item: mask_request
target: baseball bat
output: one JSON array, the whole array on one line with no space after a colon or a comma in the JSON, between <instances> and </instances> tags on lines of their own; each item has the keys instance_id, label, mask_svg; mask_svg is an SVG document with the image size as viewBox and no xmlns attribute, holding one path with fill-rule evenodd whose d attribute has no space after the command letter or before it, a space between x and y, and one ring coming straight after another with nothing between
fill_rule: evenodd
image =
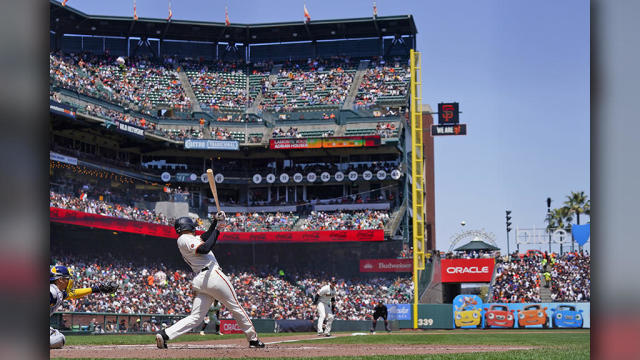
<instances>
[{"instance_id":1,"label":"baseball bat","mask_svg":"<svg viewBox=\"0 0 640 360\"><path fill-rule=\"evenodd\" d=\"M217 190L213 173L212 169L207 169L207 175L209 183L212 193L213 194L217 210L217 212L220 212L220 207L218 197Z\"/></svg>"}]
</instances>

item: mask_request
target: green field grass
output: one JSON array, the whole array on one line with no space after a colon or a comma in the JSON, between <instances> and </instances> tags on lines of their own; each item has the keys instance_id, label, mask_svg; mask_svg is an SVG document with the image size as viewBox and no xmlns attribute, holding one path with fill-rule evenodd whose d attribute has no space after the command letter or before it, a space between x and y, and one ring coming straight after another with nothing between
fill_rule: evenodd
<instances>
[{"instance_id":1,"label":"green field grass","mask_svg":"<svg viewBox=\"0 0 640 360\"><path fill-rule=\"evenodd\" d=\"M489 353L447 354L427 355L399 355L358 357L359 359L374 360L424 359L433 360L437 359L448 360L487 359L506 360L510 359L521 360L541 359L548 360L567 360L589 359L590 355L590 330L580 330L568 332L548 331L529 331L525 332L468 330L453 330L449 331L429 331L383 334L372 336L353 336L339 337L310 341L301 341L301 343L319 342L337 344L423 344L446 345L498 345L531 346L536 349ZM105 335L101 336L67 336L67 345L150 344L154 343L153 335ZM232 335L218 336L214 335L200 336L196 334L188 334L180 337L180 341L172 341L176 343L191 341L218 340L234 338L243 338L243 335ZM288 336L293 334L273 334L265 333L261 335L265 342L274 341L273 337ZM313 358L330 360L347 359L355 359L351 357ZM309 359L307 358L285 358L289 359Z\"/></svg>"}]
</instances>

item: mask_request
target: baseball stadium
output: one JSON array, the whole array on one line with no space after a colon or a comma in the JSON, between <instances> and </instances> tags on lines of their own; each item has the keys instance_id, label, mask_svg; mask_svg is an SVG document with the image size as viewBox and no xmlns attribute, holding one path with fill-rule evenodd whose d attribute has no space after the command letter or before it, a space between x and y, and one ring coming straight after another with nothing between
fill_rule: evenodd
<instances>
[{"instance_id":1,"label":"baseball stadium","mask_svg":"<svg viewBox=\"0 0 640 360\"><path fill-rule=\"evenodd\" d=\"M312 20L305 4L303 20L248 24L196 21L172 19L171 2L167 19L139 17L136 11L128 17L85 13L64 2L50 0L49 98L50 292L50 358L82 358L203 359L207 358L440 359L581 359L590 357L590 254L584 252L579 214L590 212L590 203L584 196L575 226L550 219L546 229L516 229L517 249L500 252L493 235L476 229L459 233L448 250L436 241L434 140L443 135L467 135L466 124L460 123L459 103L428 104L438 99L422 99L424 53L417 48L417 27L413 15L379 16L374 2L371 17ZM511 230L507 211L507 237Z\"/></svg>"}]
</instances>

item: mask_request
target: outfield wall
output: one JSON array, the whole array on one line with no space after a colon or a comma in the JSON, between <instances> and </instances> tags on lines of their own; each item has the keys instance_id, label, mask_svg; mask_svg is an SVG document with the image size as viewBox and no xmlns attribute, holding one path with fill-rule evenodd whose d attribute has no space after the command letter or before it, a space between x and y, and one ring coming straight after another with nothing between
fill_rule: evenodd
<instances>
[{"instance_id":1,"label":"outfield wall","mask_svg":"<svg viewBox=\"0 0 640 360\"><path fill-rule=\"evenodd\" d=\"M488 328L590 328L590 303L493 303L485 304L481 302L461 307L454 302L454 304L418 304L418 328L423 329ZM159 326L163 323L170 325L185 315L120 314L106 313L55 313L50 319L50 326L63 331L66 334L96 334L96 328L90 324L93 318L107 334L116 332L107 332L108 324L120 324L123 319L128 333L150 333L134 329L134 324L155 323ZM290 320L252 319L258 333L291 331L315 331L316 320ZM407 305L409 312L389 312L389 323L392 330L413 328L411 304L387 304L401 308ZM370 320L334 320L332 330L338 332L342 331L363 332L369 331L372 323ZM513 314L512 324L500 325L496 323L498 314ZM530 319L535 320L538 313L542 314L541 318L546 318L545 325L539 324L521 326L521 322ZM478 319L470 325L462 327L460 321ZM384 331L383 321L379 320L376 331ZM208 332L214 332L213 323L209 324ZM520 314L527 315L520 320ZM490 313L495 315L489 320ZM199 325L194 331L200 331ZM578 322L576 315L581 315ZM477 319L472 315L478 313ZM500 312L504 306L506 311ZM533 309L526 310L533 305Z\"/></svg>"}]
</instances>

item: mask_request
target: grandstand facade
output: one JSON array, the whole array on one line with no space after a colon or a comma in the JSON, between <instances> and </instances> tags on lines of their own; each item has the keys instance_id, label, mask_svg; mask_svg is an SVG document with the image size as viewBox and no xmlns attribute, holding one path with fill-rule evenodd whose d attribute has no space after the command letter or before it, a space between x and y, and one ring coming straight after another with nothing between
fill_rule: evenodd
<instances>
[{"instance_id":1,"label":"grandstand facade","mask_svg":"<svg viewBox=\"0 0 640 360\"><path fill-rule=\"evenodd\" d=\"M416 27L411 16L268 24L226 24L93 16L51 0L50 96L51 100L51 207L166 225L174 218L188 213L199 218L203 229L214 206L207 185L201 177L208 167L214 169L223 210L233 215L228 232L279 231L353 231L376 230L384 241L401 241L405 254L411 246L410 138L409 123L409 50L415 46ZM435 249L433 214L427 214L427 249ZM433 143L426 141L424 153L433 182ZM433 185L424 195L433 212Z\"/></svg>"}]
</instances>

